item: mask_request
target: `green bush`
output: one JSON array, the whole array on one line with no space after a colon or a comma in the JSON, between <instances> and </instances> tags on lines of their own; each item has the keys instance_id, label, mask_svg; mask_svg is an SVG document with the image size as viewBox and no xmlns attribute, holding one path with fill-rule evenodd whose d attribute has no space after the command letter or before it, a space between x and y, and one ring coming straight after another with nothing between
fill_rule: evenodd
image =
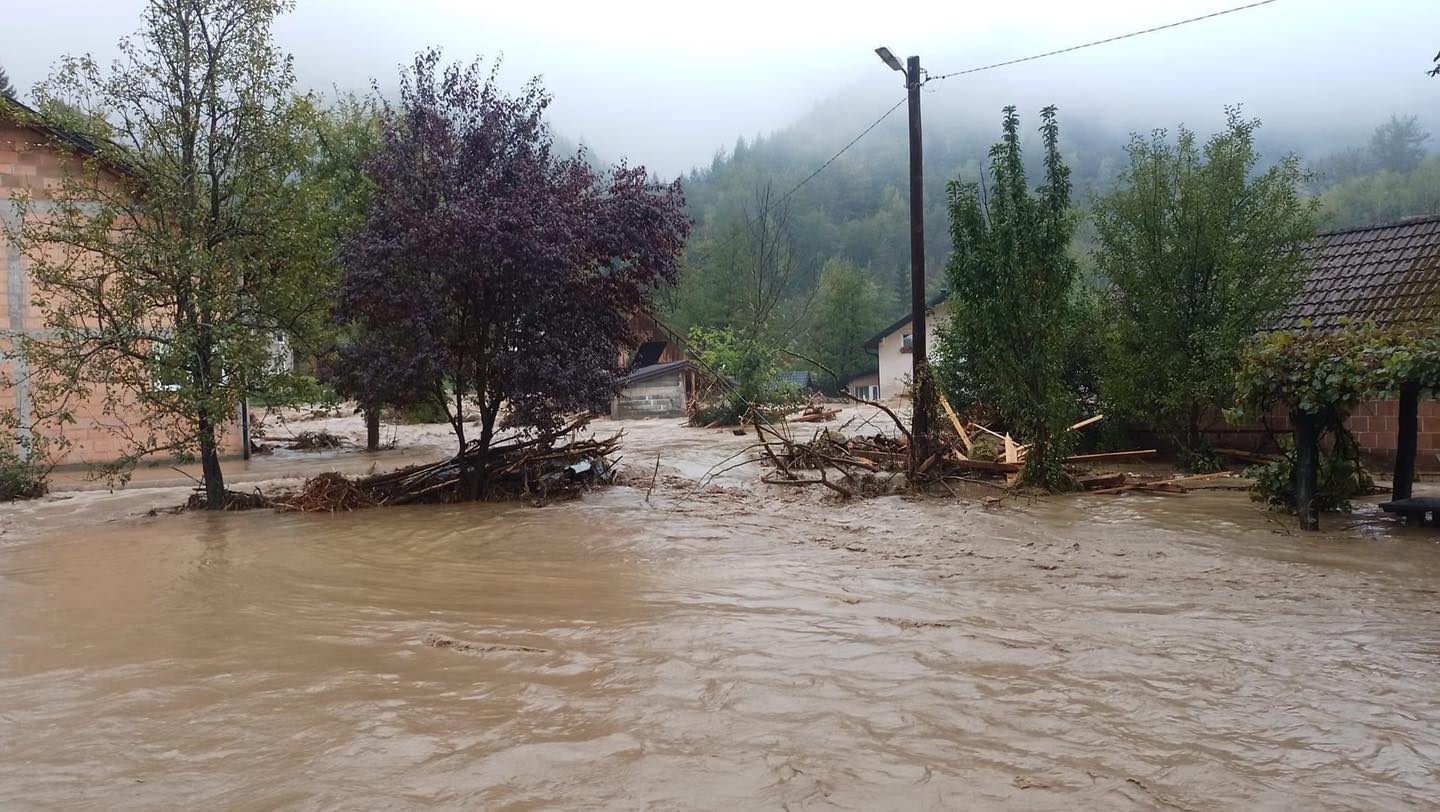
<instances>
[{"instance_id":1,"label":"green bush","mask_svg":"<svg viewBox=\"0 0 1440 812\"><path fill-rule=\"evenodd\" d=\"M391 414L397 422L407 425L424 424L448 424L450 418L446 411L437 403L432 400L422 402L393 410Z\"/></svg>"},{"instance_id":2,"label":"green bush","mask_svg":"<svg viewBox=\"0 0 1440 812\"><path fill-rule=\"evenodd\" d=\"M0 451L0 500L10 501L34 498L44 495L48 491L47 473L46 469L19 455L14 449L6 448Z\"/></svg>"},{"instance_id":3,"label":"green bush","mask_svg":"<svg viewBox=\"0 0 1440 812\"><path fill-rule=\"evenodd\" d=\"M1375 483L1361 463L1353 440L1347 436L1341 439L1334 448L1321 455L1318 476L1318 491L1316 495L1316 509L1322 512L1348 511L1352 509L1350 499L1369 493ZM1250 492L1251 500L1292 513L1296 511L1294 472L1289 456L1293 450L1293 438L1285 437L1280 440L1288 458L1270 464L1248 467L1243 474L1256 482Z\"/></svg>"},{"instance_id":4,"label":"green bush","mask_svg":"<svg viewBox=\"0 0 1440 812\"><path fill-rule=\"evenodd\" d=\"M743 422L752 408L765 412L803 402L804 394L793 384L777 383L775 379L778 372L778 351L755 338L726 329L708 329L696 327L690 332L689 343L697 349L700 358L706 365L728 379L722 403L709 404L696 416L695 422L703 426L718 421L725 425Z\"/></svg>"}]
</instances>

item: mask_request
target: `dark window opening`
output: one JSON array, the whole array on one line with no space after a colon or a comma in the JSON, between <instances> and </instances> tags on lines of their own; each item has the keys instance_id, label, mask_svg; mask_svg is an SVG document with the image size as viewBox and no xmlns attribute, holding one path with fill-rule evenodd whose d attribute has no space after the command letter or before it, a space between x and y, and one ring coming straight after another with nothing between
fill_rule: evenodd
<instances>
[{"instance_id":1,"label":"dark window opening","mask_svg":"<svg viewBox=\"0 0 1440 812\"><path fill-rule=\"evenodd\" d=\"M668 342L645 342L639 346L632 368L638 369L658 364L664 352Z\"/></svg>"}]
</instances>

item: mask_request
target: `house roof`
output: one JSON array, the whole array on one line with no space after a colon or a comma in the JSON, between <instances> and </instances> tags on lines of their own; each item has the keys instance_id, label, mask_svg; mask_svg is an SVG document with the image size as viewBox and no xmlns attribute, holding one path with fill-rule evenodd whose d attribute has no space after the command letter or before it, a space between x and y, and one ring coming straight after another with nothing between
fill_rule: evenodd
<instances>
[{"instance_id":1,"label":"house roof","mask_svg":"<svg viewBox=\"0 0 1440 812\"><path fill-rule=\"evenodd\" d=\"M1356 322L1373 322L1383 325L1440 317L1440 214L1383 224L1322 233L1305 244L1303 252L1310 270L1302 291L1276 319L1271 329L1298 329L1304 320L1321 329L1337 327L1342 316Z\"/></svg>"},{"instance_id":2,"label":"house roof","mask_svg":"<svg viewBox=\"0 0 1440 812\"><path fill-rule=\"evenodd\" d=\"M84 134L55 125L49 117L11 96L0 93L0 120L8 120L20 126L45 134L77 151L100 160L111 170L124 174L131 174L135 169L119 156L124 150L110 141L103 144Z\"/></svg>"},{"instance_id":3,"label":"house roof","mask_svg":"<svg viewBox=\"0 0 1440 812\"><path fill-rule=\"evenodd\" d=\"M636 369L618 380L616 385L621 387L662 376L673 372L692 369L695 365L688 358L676 361L650 365Z\"/></svg>"},{"instance_id":4,"label":"house roof","mask_svg":"<svg viewBox=\"0 0 1440 812\"><path fill-rule=\"evenodd\" d=\"M863 345L867 348L873 349L878 348L881 341L886 337L907 325L912 321L911 314L908 312L875 335ZM926 305L927 309L932 309L949 299L949 291L942 291L928 299Z\"/></svg>"},{"instance_id":5,"label":"house roof","mask_svg":"<svg viewBox=\"0 0 1440 812\"><path fill-rule=\"evenodd\" d=\"M789 383L801 388L810 388L813 383L813 374L808 370L780 371L774 378L774 384L780 384Z\"/></svg>"}]
</instances>

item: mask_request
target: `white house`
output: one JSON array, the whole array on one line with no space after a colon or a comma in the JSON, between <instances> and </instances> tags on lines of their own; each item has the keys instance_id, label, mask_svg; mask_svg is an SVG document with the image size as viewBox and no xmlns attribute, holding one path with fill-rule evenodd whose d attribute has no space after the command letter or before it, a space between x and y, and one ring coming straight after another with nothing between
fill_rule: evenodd
<instances>
[{"instance_id":1,"label":"white house","mask_svg":"<svg viewBox=\"0 0 1440 812\"><path fill-rule=\"evenodd\" d=\"M867 342L866 346L877 350L879 367L878 380L880 399L891 399L904 396L908 393L908 384L913 372L912 340L913 334L913 322L907 315L891 325ZM926 322L927 350L933 360L938 343L937 334L939 328L950 316L952 304L947 293L942 293L929 299Z\"/></svg>"}]
</instances>

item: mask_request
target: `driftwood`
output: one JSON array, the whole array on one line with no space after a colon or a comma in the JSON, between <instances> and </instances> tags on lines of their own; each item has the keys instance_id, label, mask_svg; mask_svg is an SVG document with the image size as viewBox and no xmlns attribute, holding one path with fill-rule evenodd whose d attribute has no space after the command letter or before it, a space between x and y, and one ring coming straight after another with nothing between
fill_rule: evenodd
<instances>
[{"instance_id":1,"label":"driftwood","mask_svg":"<svg viewBox=\"0 0 1440 812\"><path fill-rule=\"evenodd\" d=\"M615 474L615 454L623 432L604 439L575 439L561 446L556 442L584 425L582 419L555 433L493 445L482 453L478 442L469 443L464 452L445 460L352 479L337 473L325 473L308 480L299 492L273 501L280 510L307 512L336 512L376 506L461 501L469 499L505 500L527 497L549 498L575 495L598 484L610 484Z\"/></svg>"}]
</instances>

